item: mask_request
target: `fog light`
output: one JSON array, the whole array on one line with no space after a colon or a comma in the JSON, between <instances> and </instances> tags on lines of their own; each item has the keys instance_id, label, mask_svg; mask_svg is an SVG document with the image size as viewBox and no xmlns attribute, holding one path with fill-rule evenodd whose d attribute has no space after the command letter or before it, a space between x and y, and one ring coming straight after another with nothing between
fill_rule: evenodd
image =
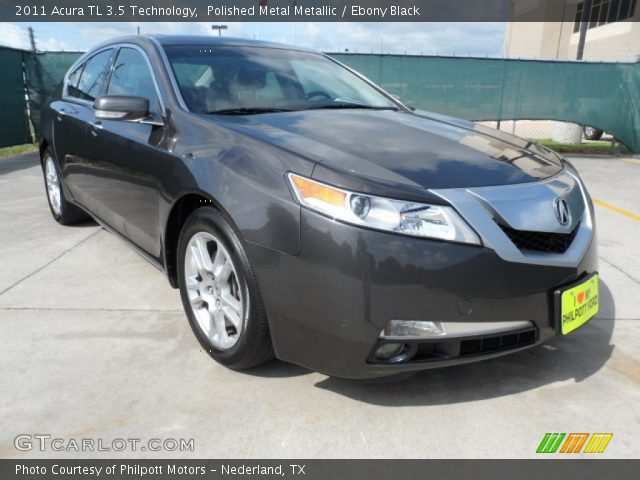
<instances>
[{"instance_id":1,"label":"fog light","mask_svg":"<svg viewBox=\"0 0 640 480\"><path fill-rule=\"evenodd\" d=\"M391 320L384 329L383 333L383 337L430 337L442 335L445 333L440 326L439 323L426 321Z\"/></svg>"},{"instance_id":2,"label":"fog light","mask_svg":"<svg viewBox=\"0 0 640 480\"><path fill-rule=\"evenodd\" d=\"M376 350L375 355L377 359L382 360L388 360L392 358L401 354L404 348L404 344L388 343L381 346Z\"/></svg>"},{"instance_id":3,"label":"fog light","mask_svg":"<svg viewBox=\"0 0 640 480\"><path fill-rule=\"evenodd\" d=\"M440 322L405 320L390 320L381 332L380 337L390 339L449 337L458 337L482 335L498 334L530 328L533 324L527 320L513 321L487 322Z\"/></svg>"}]
</instances>

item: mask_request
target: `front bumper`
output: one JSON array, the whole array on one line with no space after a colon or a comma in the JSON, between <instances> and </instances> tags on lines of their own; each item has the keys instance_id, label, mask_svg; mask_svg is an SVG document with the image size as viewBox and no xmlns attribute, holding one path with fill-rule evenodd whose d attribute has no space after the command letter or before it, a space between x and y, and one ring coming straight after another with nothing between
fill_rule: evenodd
<instances>
[{"instance_id":1,"label":"front bumper","mask_svg":"<svg viewBox=\"0 0 640 480\"><path fill-rule=\"evenodd\" d=\"M333 376L352 378L370 378L434 367L453 365L503 355L536 345L555 335L553 293L556 288L568 284L597 269L596 232L577 267L536 265L506 261L488 248L421 239L352 227L302 208L301 215L301 253L296 256L287 255L253 244L249 244L249 253L257 274L268 317L275 351L278 358ZM424 356L417 360L392 364L375 363L370 355L378 343L381 330L392 319L450 322L489 322L527 320L532 323L532 331L514 344L498 340L498 348L482 348L482 342L465 347L468 354ZM496 340L490 340L487 345L496 345Z\"/></svg>"}]
</instances>

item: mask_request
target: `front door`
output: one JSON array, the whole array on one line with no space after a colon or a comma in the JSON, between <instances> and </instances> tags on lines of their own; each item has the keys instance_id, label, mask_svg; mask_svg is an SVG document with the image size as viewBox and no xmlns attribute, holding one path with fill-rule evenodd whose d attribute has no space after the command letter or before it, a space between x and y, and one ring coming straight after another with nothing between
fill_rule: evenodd
<instances>
[{"instance_id":1,"label":"front door","mask_svg":"<svg viewBox=\"0 0 640 480\"><path fill-rule=\"evenodd\" d=\"M171 170L172 156L162 148L166 130L162 120L163 112L152 72L144 54L136 48L124 46L118 50L105 95L146 97L150 102L150 122L132 122L117 120L94 120L88 124L87 151L91 152L92 162L100 166L99 183L92 193L100 209L99 215L109 224L156 259L161 260L161 234L163 226L159 225L159 196L162 189L161 178L167 178Z\"/></svg>"}]
</instances>

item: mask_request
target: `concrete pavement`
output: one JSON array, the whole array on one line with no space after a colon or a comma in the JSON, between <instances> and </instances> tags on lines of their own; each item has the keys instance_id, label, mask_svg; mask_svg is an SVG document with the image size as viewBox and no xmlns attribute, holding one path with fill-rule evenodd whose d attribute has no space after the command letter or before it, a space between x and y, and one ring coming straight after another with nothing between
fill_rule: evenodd
<instances>
[{"instance_id":1,"label":"concrete pavement","mask_svg":"<svg viewBox=\"0 0 640 480\"><path fill-rule=\"evenodd\" d=\"M339 380L276 361L247 373L236 373L221 367L200 350L183 313L178 291L170 288L163 275L117 239L93 223L67 228L55 224L48 211L40 169L33 155L0 162L0 457L192 457L196 458L221 457L332 457L343 458L532 457L545 432L614 432L614 436L603 458L637 457L640 446L640 264L640 221L598 205L602 313L584 328L545 347L477 364L430 371L393 383ZM640 216L640 164L617 158L574 159L594 198ZM107 444L117 438L194 439L194 452L97 452L17 451L13 443L17 434L47 433L62 439L100 438Z\"/></svg>"}]
</instances>

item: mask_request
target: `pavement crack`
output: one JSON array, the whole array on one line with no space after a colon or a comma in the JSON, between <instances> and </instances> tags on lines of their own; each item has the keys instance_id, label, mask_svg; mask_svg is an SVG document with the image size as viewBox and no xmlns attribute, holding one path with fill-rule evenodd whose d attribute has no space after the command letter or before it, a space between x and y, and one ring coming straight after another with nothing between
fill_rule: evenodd
<instances>
[{"instance_id":1,"label":"pavement crack","mask_svg":"<svg viewBox=\"0 0 640 480\"><path fill-rule=\"evenodd\" d=\"M599 259L603 261L607 264L630 279L635 283L639 285L640 285L640 281L624 270L601 255Z\"/></svg>"},{"instance_id":2,"label":"pavement crack","mask_svg":"<svg viewBox=\"0 0 640 480\"><path fill-rule=\"evenodd\" d=\"M75 244L58 255L43 265L19 280L14 283L0 292L0 296L12 289L29 278L43 270L56 261L79 246L98 234L103 229L99 228L99 229Z\"/></svg>"}]
</instances>

